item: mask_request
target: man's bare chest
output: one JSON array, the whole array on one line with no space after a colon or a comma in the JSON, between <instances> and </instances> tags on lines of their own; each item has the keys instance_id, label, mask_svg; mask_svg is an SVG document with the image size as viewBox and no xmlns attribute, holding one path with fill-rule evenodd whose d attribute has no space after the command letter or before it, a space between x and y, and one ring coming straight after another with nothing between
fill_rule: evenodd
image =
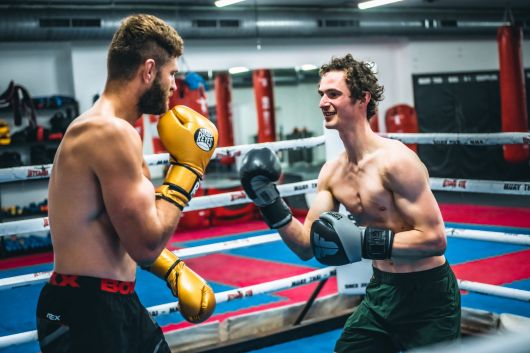
<instances>
[{"instance_id":1,"label":"man's bare chest","mask_svg":"<svg viewBox=\"0 0 530 353\"><path fill-rule=\"evenodd\" d=\"M384 187L381 177L376 173L360 173L358 174L347 174L335 179L331 189L333 196L339 203L343 204L346 208L357 220L363 224L374 224L385 223L396 211L391 192Z\"/></svg>"}]
</instances>

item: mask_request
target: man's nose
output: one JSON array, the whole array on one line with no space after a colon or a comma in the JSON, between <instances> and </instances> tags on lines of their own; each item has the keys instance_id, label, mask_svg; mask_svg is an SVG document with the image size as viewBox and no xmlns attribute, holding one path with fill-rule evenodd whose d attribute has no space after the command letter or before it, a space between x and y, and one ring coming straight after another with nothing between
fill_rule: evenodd
<instances>
[{"instance_id":1,"label":"man's nose","mask_svg":"<svg viewBox=\"0 0 530 353\"><path fill-rule=\"evenodd\" d=\"M322 108L329 106L329 101L325 95L323 95L320 100L319 107Z\"/></svg>"}]
</instances>

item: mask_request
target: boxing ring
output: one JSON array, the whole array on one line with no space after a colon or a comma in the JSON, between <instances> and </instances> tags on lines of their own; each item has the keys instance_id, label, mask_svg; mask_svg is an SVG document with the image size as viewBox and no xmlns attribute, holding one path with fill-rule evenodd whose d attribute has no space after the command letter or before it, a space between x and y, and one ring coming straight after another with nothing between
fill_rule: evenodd
<instances>
[{"instance_id":1,"label":"boxing ring","mask_svg":"<svg viewBox=\"0 0 530 353\"><path fill-rule=\"evenodd\" d=\"M151 313L162 324L172 322L164 332L170 344L181 345L187 334L178 334L179 331L197 334L195 341L202 341L221 345L222 339L210 340L206 337L216 329L210 328L222 321L230 310L232 303L249 301L281 291L291 290L315 282L319 282L311 296L304 299L312 305L319 291L333 279L337 280L336 287L323 292L328 299L319 296L320 300L327 300L338 292L344 296L346 287L358 289L349 293L357 297L362 294L368 279L362 276L345 278L340 268L325 267L313 260L304 263L295 259L294 254L288 254L289 262L297 264L296 275L274 279L266 282L232 288L216 284L215 279L204 276L213 286L221 315L216 313L205 323L191 327L175 314L178 310L177 303L171 300L163 304L149 305L140 294L143 281L152 283L153 288L166 288L164 283L139 271L137 287L141 299ZM207 261L199 262L209 256L225 256L222 254L235 254L255 248L281 247L280 253L288 253L278 234L262 224L253 231L234 238L226 234L221 237L211 237L207 240L190 238L185 247L174 250L175 254L187 261L188 265L202 275L201 269L212 265ZM524 257L530 245L530 230L515 228L522 233L514 232L512 228L504 229L476 229L446 223L449 252L454 242L463 242L470 249L482 243L499 244ZM447 145L451 144L486 145L530 143L530 134L522 133L460 134L401 134L394 133L381 135L407 143ZM430 183L432 191L530 196L530 182L471 180L467 179L431 178ZM459 279L460 290L482 296L488 296L530 307L530 290ZM30 290L36 293L51 274L48 270L27 273L22 269L17 269L15 274L0 279L0 297L15 297L17 291ZM313 138L219 148L215 152L214 157L243 155L249 150L258 146L266 146L276 151L300 148L311 148L325 144L329 148L329 137L321 136ZM184 212L243 204L251 202L242 190L209 196L194 197ZM34 352L38 350L36 331L29 325L21 332L1 334L7 330L0 331L0 350L23 352L16 347L30 347ZM0 236L47 232L50 228L47 217L0 223ZM0 170L0 183L23 180L40 179L49 177L52 165L10 168ZM316 180L307 180L295 183L278 185L282 197L310 194L316 190ZM149 166L168 164L168 154L146 155L145 160ZM3 300L2 313L9 309ZM522 313L530 317L530 308ZM364 269L368 268L369 262L363 261ZM301 322L305 315L300 315L296 321ZM302 312L310 309L305 305ZM169 293L165 293L165 298L171 297ZM274 250L269 255L277 256Z\"/></svg>"}]
</instances>

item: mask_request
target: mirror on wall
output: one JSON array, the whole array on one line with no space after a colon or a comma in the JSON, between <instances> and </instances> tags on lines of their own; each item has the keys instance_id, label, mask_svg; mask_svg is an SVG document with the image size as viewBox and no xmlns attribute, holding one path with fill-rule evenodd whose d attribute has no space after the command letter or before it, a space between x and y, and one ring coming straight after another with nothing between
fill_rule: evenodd
<instances>
[{"instance_id":1,"label":"mirror on wall","mask_svg":"<svg viewBox=\"0 0 530 353\"><path fill-rule=\"evenodd\" d=\"M319 136L323 134L323 118L318 105L320 98L317 92L317 88L319 80L318 69L304 70L297 68L270 69L273 86L272 93L274 107L275 133L276 141L308 137ZM256 103L256 94L253 83L252 70L235 74L230 74L231 98L230 106L232 117L233 141L234 145L258 143L258 115ZM287 168L293 167L319 170L325 159L325 152L323 146L315 148L289 151L282 154L282 160ZM210 119L216 121L217 117L215 83L216 76L220 74L226 74L226 71L196 72L204 80L206 100Z\"/></svg>"}]
</instances>

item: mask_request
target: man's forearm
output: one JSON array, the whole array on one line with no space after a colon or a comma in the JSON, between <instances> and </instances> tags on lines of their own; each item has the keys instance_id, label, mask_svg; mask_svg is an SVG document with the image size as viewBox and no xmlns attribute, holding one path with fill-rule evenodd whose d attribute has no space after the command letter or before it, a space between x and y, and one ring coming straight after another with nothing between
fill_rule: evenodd
<instances>
[{"instance_id":1,"label":"man's forearm","mask_svg":"<svg viewBox=\"0 0 530 353\"><path fill-rule=\"evenodd\" d=\"M396 233L394 236L392 253L392 257L401 258L409 257L410 258L420 258L443 255L446 248L446 241L445 234L443 234L439 231L423 231L414 229L412 230Z\"/></svg>"},{"instance_id":2,"label":"man's forearm","mask_svg":"<svg viewBox=\"0 0 530 353\"><path fill-rule=\"evenodd\" d=\"M150 226L150 232L149 236L145 236L142 248L137 248L144 255L135 257L135 261L142 267L150 266L166 247L169 240L174 233L181 216L182 211L172 204L164 201L165 200L157 200L154 212L151 217Z\"/></svg>"},{"instance_id":3,"label":"man's forearm","mask_svg":"<svg viewBox=\"0 0 530 353\"><path fill-rule=\"evenodd\" d=\"M308 260L313 257L313 253L310 245L309 232L303 225L302 223L295 218L293 218L288 224L278 229L279 233L283 240L292 251L299 257L303 260Z\"/></svg>"}]
</instances>

